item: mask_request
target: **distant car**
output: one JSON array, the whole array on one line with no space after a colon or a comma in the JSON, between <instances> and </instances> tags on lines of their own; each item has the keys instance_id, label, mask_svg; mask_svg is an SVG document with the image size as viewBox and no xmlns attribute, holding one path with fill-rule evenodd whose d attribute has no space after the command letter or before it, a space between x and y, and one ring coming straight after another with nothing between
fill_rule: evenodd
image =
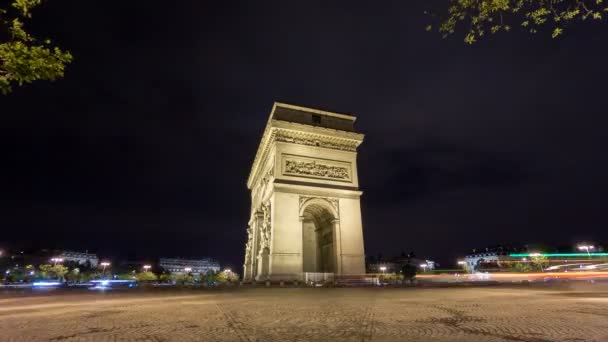
<instances>
[{"instance_id":1,"label":"distant car","mask_svg":"<svg viewBox=\"0 0 608 342\"><path fill-rule=\"evenodd\" d=\"M36 280L32 282L32 287L35 288L55 288L62 287L67 286L65 285L67 284L62 281L58 280Z\"/></svg>"}]
</instances>

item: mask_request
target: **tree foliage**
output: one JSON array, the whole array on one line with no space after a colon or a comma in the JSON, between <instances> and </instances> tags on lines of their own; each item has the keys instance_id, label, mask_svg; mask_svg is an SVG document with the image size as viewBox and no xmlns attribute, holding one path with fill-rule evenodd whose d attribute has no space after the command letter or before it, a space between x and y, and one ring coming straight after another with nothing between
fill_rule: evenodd
<instances>
[{"instance_id":1,"label":"tree foliage","mask_svg":"<svg viewBox=\"0 0 608 342\"><path fill-rule=\"evenodd\" d=\"M76 267L77 268L74 268L70 271L67 273L66 277L67 281L72 282L77 282L80 280L80 276L81 274L80 269Z\"/></svg>"},{"instance_id":2,"label":"tree foliage","mask_svg":"<svg viewBox=\"0 0 608 342\"><path fill-rule=\"evenodd\" d=\"M533 268L537 271L541 271L541 272L549 266L549 261L547 257L542 255L538 255L536 256L532 256L530 259Z\"/></svg>"},{"instance_id":3,"label":"tree foliage","mask_svg":"<svg viewBox=\"0 0 608 342\"><path fill-rule=\"evenodd\" d=\"M118 273L115 278L121 280L132 280L136 279L135 273L131 272L126 272L122 273Z\"/></svg>"},{"instance_id":4,"label":"tree foliage","mask_svg":"<svg viewBox=\"0 0 608 342\"><path fill-rule=\"evenodd\" d=\"M150 282L155 281L159 278L152 272L148 271L143 271L145 272L140 272L136 274L136 278L138 282Z\"/></svg>"},{"instance_id":5,"label":"tree foliage","mask_svg":"<svg viewBox=\"0 0 608 342\"><path fill-rule=\"evenodd\" d=\"M446 37L460 30L465 32L464 41L469 44L474 43L480 39L499 32L509 32L515 27L520 27L531 33L537 33L542 27L546 27L550 30L552 39L562 35L566 27L573 22L592 21L602 21L608 13L608 0L449 0L447 15L443 16L436 25L427 25L427 30L436 30Z\"/></svg>"},{"instance_id":6,"label":"tree foliage","mask_svg":"<svg viewBox=\"0 0 608 342\"><path fill-rule=\"evenodd\" d=\"M40 274L40 276L44 279L59 279L63 280L65 275L68 273L68 268L62 265L55 265L43 264L39 266Z\"/></svg>"},{"instance_id":7,"label":"tree foliage","mask_svg":"<svg viewBox=\"0 0 608 342\"><path fill-rule=\"evenodd\" d=\"M195 282L194 276L190 273L179 273L177 274L172 274L171 277L174 282L178 285L191 285Z\"/></svg>"},{"instance_id":8,"label":"tree foliage","mask_svg":"<svg viewBox=\"0 0 608 342\"><path fill-rule=\"evenodd\" d=\"M239 275L236 273L231 271L231 272L222 271L214 274L214 280L219 284L221 284L229 282L238 282L239 280Z\"/></svg>"},{"instance_id":9,"label":"tree foliage","mask_svg":"<svg viewBox=\"0 0 608 342\"><path fill-rule=\"evenodd\" d=\"M13 84L21 85L39 80L47 80L52 81L63 77L65 68L73 59L72 55L56 46L49 39L41 40L36 39L25 30L24 22L31 17L32 10L41 4L41 0L12 0L9 8L0 8L0 92L6 95L11 92Z\"/></svg>"}]
</instances>

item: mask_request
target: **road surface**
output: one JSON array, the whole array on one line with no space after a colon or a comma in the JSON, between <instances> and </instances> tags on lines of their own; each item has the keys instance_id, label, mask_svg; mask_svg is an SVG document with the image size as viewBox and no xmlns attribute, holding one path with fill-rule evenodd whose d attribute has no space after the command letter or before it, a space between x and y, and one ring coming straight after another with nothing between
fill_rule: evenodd
<instances>
[{"instance_id":1,"label":"road surface","mask_svg":"<svg viewBox=\"0 0 608 342\"><path fill-rule=\"evenodd\" d=\"M68 293L40 296L0 295L0 341L237 341L242 342L265 341L470 341L568 342L589 341L608 342L608 291L591 286L576 290L550 288L487 286L483 287L381 289L377 288L346 289L308 288L268 288L226 290L126 292L118 293Z\"/></svg>"}]
</instances>

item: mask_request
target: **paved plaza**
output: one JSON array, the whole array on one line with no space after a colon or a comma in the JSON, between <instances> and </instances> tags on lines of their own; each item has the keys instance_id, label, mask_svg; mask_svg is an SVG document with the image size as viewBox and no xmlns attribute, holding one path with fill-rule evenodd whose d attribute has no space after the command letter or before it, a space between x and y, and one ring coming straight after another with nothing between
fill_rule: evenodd
<instances>
[{"instance_id":1,"label":"paved plaza","mask_svg":"<svg viewBox=\"0 0 608 342\"><path fill-rule=\"evenodd\" d=\"M608 341L608 292L591 287L576 290L566 289L497 286L493 287L380 289L272 288L194 291L167 291L64 294L39 296L0 295L0 341L294 341L510 341L533 342L562 341Z\"/></svg>"}]
</instances>

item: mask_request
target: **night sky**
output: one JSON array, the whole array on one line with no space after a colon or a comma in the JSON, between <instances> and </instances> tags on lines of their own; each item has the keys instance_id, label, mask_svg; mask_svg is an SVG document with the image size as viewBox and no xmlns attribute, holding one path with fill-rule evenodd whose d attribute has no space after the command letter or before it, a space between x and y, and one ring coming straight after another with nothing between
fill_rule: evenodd
<instances>
[{"instance_id":1,"label":"night sky","mask_svg":"<svg viewBox=\"0 0 608 342\"><path fill-rule=\"evenodd\" d=\"M430 19L423 12L443 1L310 1L100 1L48 0L29 25L40 36L49 36L76 56L64 80L29 85L0 100L0 244L88 250L104 256L137 259L162 256L210 256L235 267L242 265L250 203L246 180L271 107L275 101L357 115L357 129L367 136L358 154L366 254L398 255L404 250L448 264L474 247L511 243L571 244L581 240L607 242L608 155L606 151L608 30L605 23L573 26L562 39L552 40L546 31L535 36L517 32L502 34L472 46L464 45L461 35L445 39L424 30Z\"/></svg>"}]
</instances>

